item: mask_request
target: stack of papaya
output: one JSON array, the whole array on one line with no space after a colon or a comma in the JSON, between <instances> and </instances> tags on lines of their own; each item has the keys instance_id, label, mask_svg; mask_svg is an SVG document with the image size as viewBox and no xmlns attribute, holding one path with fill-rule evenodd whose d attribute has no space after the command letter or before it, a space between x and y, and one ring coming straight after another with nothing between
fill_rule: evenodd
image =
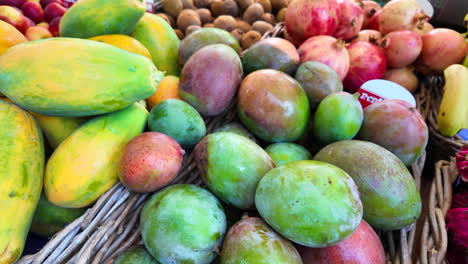
<instances>
[{"instance_id":1,"label":"stack of papaya","mask_svg":"<svg viewBox=\"0 0 468 264\"><path fill-rule=\"evenodd\" d=\"M344 43L329 36L320 36L328 44L319 48L305 39L313 27L292 31L291 23L305 26L299 20L325 19L314 13L300 14L299 10L333 8L328 26L358 33L355 23L338 23L338 17L353 14L340 11L338 3L355 10L354 0L295 0L284 10L290 39L272 38L260 40L245 50L236 36L220 28L206 27L195 30L180 40L176 32L162 16L145 12L146 2L141 0L79 0L60 18L59 37L26 41L14 27L3 26L9 31L0 31L0 106L0 263L13 263L21 256L29 230L49 237L81 215L118 181L132 192L152 194L140 213L140 230L144 245L125 250L114 263L137 263L385 263L384 247L375 230L391 231L409 227L419 218L422 206L416 184L408 169L423 153L428 141L428 129L422 116L414 106L404 100L386 99L364 108L343 82L348 69L334 60L308 60L325 49L334 47L334 51L322 53L320 57L337 59L342 52ZM172 184L189 153L204 185ZM224 117L229 110L237 113L237 120L210 131L205 121L213 117ZM235 1L254 5L288 3L281 1ZM194 1L198 7L220 1ZM302 40L306 47L297 48Z\"/></svg>"}]
</instances>

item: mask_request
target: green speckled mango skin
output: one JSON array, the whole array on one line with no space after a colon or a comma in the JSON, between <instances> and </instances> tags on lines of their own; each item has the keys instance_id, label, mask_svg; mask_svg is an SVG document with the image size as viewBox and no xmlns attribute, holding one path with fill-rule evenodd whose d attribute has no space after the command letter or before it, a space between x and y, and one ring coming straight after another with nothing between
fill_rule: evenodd
<instances>
[{"instance_id":1,"label":"green speckled mango skin","mask_svg":"<svg viewBox=\"0 0 468 264\"><path fill-rule=\"evenodd\" d=\"M138 103L134 104L122 110L91 119L76 130L58 147L47 162L44 181L44 187L48 200L55 205L71 208L80 208L85 207L97 200L102 194L113 186L118 180L119 163L126 145L130 140L142 132L146 124L148 113L145 107Z\"/></svg>"},{"instance_id":2,"label":"green speckled mango skin","mask_svg":"<svg viewBox=\"0 0 468 264\"><path fill-rule=\"evenodd\" d=\"M348 140L355 137L361 127L363 120L363 110L361 105L356 96L345 92L340 92L331 94L324 98L320 103L315 113L313 123L313 132L316 139L323 144L327 144L342 140Z\"/></svg>"},{"instance_id":3,"label":"green speckled mango skin","mask_svg":"<svg viewBox=\"0 0 468 264\"><path fill-rule=\"evenodd\" d=\"M179 51L179 64L184 65L193 54L200 49L206 46L214 44L224 44L231 47L238 53L240 53L241 49L238 41L228 32L224 30L216 28L203 28L196 31L186 37L181 41Z\"/></svg>"},{"instance_id":4,"label":"green speckled mango skin","mask_svg":"<svg viewBox=\"0 0 468 264\"><path fill-rule=\"evenodd\" d=\"M208 264L212 262L215 257L215 249L219 246L226 231L226 217L223 209L216 197L206 190L194 185L179 184L181 185L173 185L154 194L145 205L141 213L140 221L142 237L146 248L151 255L162 264L184 263L199 264Z\"/></svg>"},{"instance_id":5,"label":"green speckled mango skin","mask_svg":"<svg viewBox=\"0 0 468 264\"><path fill-rule=\"evenodd\" d=\"M163 77L163 73L159 72L151 61L143 56L134 54L104 43L91 40L68 38L51 38L41 40L26 42L11 48L0 57L0 91L22 108L40 114L54 116L77 117L98 115L120 110L139 100L150 97L156 90L160 81Z\"/></svg>"},{"instance_id":6,"label":"green speckled mango skin","mask_svg":"<svg viewBox=\"0 0 468 264\"><path fill-rule=\"evenodd\" d=\"M312 155L307 149L300 145L293 143L276 143L267 147L265 150L270 156L273 160L277 166L279 166L292 161L308 160L312 159Z\"/></svg>"},{"instance_id":7,"label":"green speckled mango skin","mask_svg":"<svg viewBox=\"0 0 468 264\"><path fill-rule=\"evenodd\" d=\"M256 206L263 219L275 230L288 239L301 245L320 248L333 245L347 238L358 226L362 218L363 210L357 187L349 175L338 167L324 162L310 161L298 161L287 163L272 170L263 177L258 185L255 198Z\"/></svg>"},{"instance_id":8,"label":"green speckled mango skin","mask_svg":"<svg viewBox=\"0 0 468 264\"><path fill-rule=\"evenodd\" d=\"M421 210L421 199L413 178L408 170L401 160L389 151L373 143L355 140L346 140L333 143L327 146L317 153L314 159L330 163L339 167L345 171L353 178L359 189L364 208L364 219L375 228L386 230L393 230L400 229L409 225L416 221L420 214Z\"/></svg>"},{"instance_id":9,"label":"green speckled mango skin","mask_svg":"<svg viewBox=\"0 0 468 264\"><path fill-rule=\"evenodd\" d=\"M145 13L146 7L144 0L80 0L69 9L62 18L60 22L60 36L64 37L83 38L88 38L101 35L116 34L120 34L129 35L133 30L138 22Z\"/></svg>"},{"instance_id":10,"label":"green speckled mango skin","mask_svg":"<svg viewBox=\"0 0 468 264\"><path fill-rule=\"evenodd\" d=\"M204 121L198 112L191 106L185 102L177 99L167 99L155 106L151 111L148 120L148 124L151 131L163 133L175 139L182 147L187 148L193 147L195 145L206 135L206 127Z\"/></svg>"},{"instance_id":11,"label":"green speckled mango skin","mask_svg":"<svg viewBox=\"0 0 468 264\"><path fill-rule=\"evenodd\" d=\"M214 130L214 132L230 132L246 137L250 139L256 143L258 143L256 138L241 124L237 122L233 122L226 124Z\"/></svg>"},{"instance_id":12,"label":"green speckled mango skin","mask_svg":"<svg viewBox=\"0 0 468 264\"><path fill-rule=\"evenodd\" d=\"M134 246L123 251L115 261L114 264L158 264L161 262L159 262L151 256L143 246Z\"/></svg>"},{"instance_id":13,"label":"green speckled mango skin","mask_svg":"<svg viewBox=\"0 0 468 264\"><path fill-rule=\"evenodd\" d=\"M231 227L225 238L221 254L221 264L237 264L241 263L246 264L301 264L303 263L299 254L291 242L287 240L273 230L260 218L254 217L250 217L241 220Z\"/></svg>"},{"instance_id":14,"label":"green speckled mango skin","mask_svg":"<svg viewBox=\"0 0 468 264\"><path fill-rule=\"evenodd\" d=\"M255 191L260 180L265 174L275 166L274 163L265 151L259 146L247 138L230 132L219 132L208 135L194 148L196 163L201 175L211 191L218 197L229 204L242 209L254 209L254 203Z\"/></svg>"}]
</instances>

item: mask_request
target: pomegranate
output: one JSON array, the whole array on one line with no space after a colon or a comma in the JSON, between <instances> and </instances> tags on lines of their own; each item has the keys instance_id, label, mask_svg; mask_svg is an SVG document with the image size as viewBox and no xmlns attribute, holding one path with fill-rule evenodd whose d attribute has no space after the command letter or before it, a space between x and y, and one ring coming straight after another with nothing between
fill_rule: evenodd
<instances>
[{"instance_id":1,"label":"pomegranate","mask_svg":"<svg viewBox=\"0 0 468 264\"><path fill-rule=\"evenodd\" d=\"M440 72L450 65L459 63L466 57L468 48L467 44L462 36L457 32L453 30L444 28L437 28L422 36L422 41L423 45L421 55L421 62L426 66L433 71Z\"/></svg>"},{"instance_id":2,"label":"pomegranate","mask_svg":"<svg viewBox=\"0 0 468 264\"><path fill-rule=\"evenodd\" d=\"M384 75L384 79L387 80L394 82L400 85L405 88L412 93L413 93L417 90L418 86L418 79L414 71L414 67L410 66L406 67L393 69L388 69Z\"/></svg>"},{"instance_id":3,"label":"pomegranate","mask_svg":"<svg viewBox=\"0 0 468 264\"><path fill-rule=\"evenodd\" d=\"M364 29L368 29L369 28L368 26L370 21L374 16L377 12L377 11L381 10L381 7L377 2L373 1L363 1L362 3L363 5L362 10L363 8L364 19L362 28Z\"/></svg>"},{"instance_id":4,"label":"pomegranate","mask_svg":"<svg viewBox=\"0 0 468 264\"><path fill-rule=\"evenodd\" d=\"M429 18L423 11L417 1L413 0L392 0L386 4L383 8L378 20L380 32L385 35L393 31L404 30L410 30L414 31L422 28L424 24Z\"/></svg>"},{"instance_id":5,"label":"pomegranate","mask_svg":"<svg viewBox=\"0 0 468 264\"><path fill-rule=\"evenodd\" d=\"M300 56L301 64L307 61L315 61L320 62L327 65L337 72L342 81L344 79L348 71L350 62L347 50L346 50L344 41L338 40L334 37L321 35L310 38L299 47L298 52Z\"/></svg>"},{"instance_id":6,"label":"pomegranate","mask_svg":"<svg viewBox=\"0 0 468 264\"><path fill-rule=\"evenodd\" d=\"M404 67L412 63L417 59L421 52L422 48L422 40L420 36L416 33L412 31L408 30L404 30L398 31L391 32L382 39L380 44L384 49L385 54L387 61L389 67L399 68Z\"/></svg>"},{"instance_id":7,"label":"pomegranate","mask_svg":"<svg viewBox=\"0 0 468 264\"><path fill-rule=\"evenodd\" d=\"M361 86L361 85L370 80L377 79L381 79L384 75L386 71L386 60L384 52L381 47L365 41L358 41L352 43L346 48L349 54L350 64L349 70L343 83L346 91L353 93L357 91Z\"/></svg>"},{"instance_id":8,"label":"pomegranate","mask_svg":"<svg viewBox=\"0 0 468 264\"><path fill-rule=\"evenodd\" d=\"M429 32L435 28L428 22L426 22L424 23L422 28L417 30L416 33L420 34L421 35L425 34Z\"/></svg>"},{"instance_id":9,"label":"pomegranate","mask_svg":"<svg viewBox=\"0 0 468 264\"><path fill-rule=\"evenodd\" d=\"M363 10L359 4L353 0L337 0L339 17L337 29L333 36L337 38L341 38L342 39L347 40L351 39L357 35L361 29L363 24L364 18Z\"/></svg>"},{"instance_id":10,"label":"pomegranate","mask_svg":"<svg viewBox=\"0 0 468 264\"><path fill-rule=\"evenodd\" d=\"M374 44L376 43L383 38L382 34L379 31L366 29L359 32L357 36L352 40L352 42L361 41L365 41L370 42Z\"/></svg>"},{"instance_id":11,"label":"pomegranate","mask_svg":"<svg viewBox=\"0 0 468 264\"><path fill-rule=\"evenodd\" d=\"M379 19L380 15L382 12L382 10L378 10L369 20L367 26L363 29L370 29L374 30L379 31Z\"/></svg>"},{"instance_id":12,"label":"pomegranate","mask_svg":"<svg viewBox=\"0 0 468 264\"><path fill-rule=\"evenodd\" d=\"M290 37L296 41L301 43L311 37L319 35L331 35L336 31L338 23L338 17L337 13L338 7L337 0L294 0L289 4L285 17L285 25Z\"/></svg>"}]
</instances>

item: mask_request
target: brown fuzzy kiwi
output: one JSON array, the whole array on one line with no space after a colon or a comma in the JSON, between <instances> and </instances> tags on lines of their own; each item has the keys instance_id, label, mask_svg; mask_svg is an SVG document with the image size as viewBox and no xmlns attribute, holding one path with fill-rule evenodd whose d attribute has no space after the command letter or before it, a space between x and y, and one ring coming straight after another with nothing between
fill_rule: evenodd
<instances>
[{"instance_id":1,"label":"brown fuzzy kiwi","mask_svg":"<svg viewBox=\"0 0 468 264\"><path fill-rule=\"evenodd\" d=\"M276 20L275 16L271 13L266 13L262 15L262 20L272 25L275 25L276 21Z\"/></svg>"},{"instance_id":2,"label":"brown fuzzy kiwi","mask_svg":"<svg viewBox=\"0 0 468 264\"><path fill-rule=\"evenodd\" d=\"M251 25L241 19L236 19L236 25L237 23L236 27L241 30L245 33L251 30Z\"/></svg>"},{"instance_id":3,"label":"brown fuzzy kiwi","mask_svg":"<svg viewBox=\"0 0 468 264\"><path fill-rule=\"evenodd\" d=\"M247 9L248 7L254 3L254 0L236 0L237 3L239 7L243 10Z\"/></svg>"},{"instance_id":4,"label":"brown fuzzy kiwi","mask_svg":"<svg viewBox=\"0 0 468 264\"><path fill-rule=\"evenodd\" d=\"M196 9L195 4L194 6L193 0L181 0L183 5L183 8L186 9Z\"/></svg>"},{"instance_id":5,"label":"brown fuzzy kiwi","mask_svg":"<svg viewBox=\"0 0 468 264\"><path fill-rule=\"evenodd\" d=\"M261 35L259 32L251 30L243 35L240 42L243 49L247 49L252 45L261 39Z\"/></svg>"},{"instance_id":6,"label":"brown fuzzy kiwi","mask_svg":"<svg viewBox=\"0 0 468 264\"><path fill-rule=\"evenodd\" d=\"M181 0L162 0L163 8L164 12L172 16L172 17L176 17L182 12L183 8L183 4Z\"/></svg>"},{"instance_id":7,"label":"brown fuzzy kiwi","mask_svg":"<svg viewBox=\"0 0 468 264\"><path fill-rule=\"evenodd\" d=\"M184 34L180 29L176 29L174 30L179 39L182 40L184 38Z\"/></svg>"},{"instance_id":8,"label":"brown fuzzy kiwi","mask_svg":"<svg viewBox=\"0 0 468 264\"><path fill-rule=\"evenodd\" d=\"M189 9L184 9L180 14L177 19L177 27L183 32L185 32L188 27L192 25L196 25L201 26L201 22L200 17L196 11Z\"/></svg>"},{"instance_id":9,"label":"brown fuzzy kiwi","mask_svg":"<svg viewBox=\"0 0 468 264\"><path fill-rule=\"evenodd\" d=\"M235 17L239 15L239 8L234 0L215 0L211 5L211 10L213 15L216 17L223 15L230 15Z\"/></svg>"},{"instance_id":10,"label":"brown fuzzy kiwi","mask_svg":"<svg viewBox=\"0 0 468 264\"><path fill-rule=\"evenodd\" d=\"M214 18L213 18L210 10L205 8L201 8L196 10L196 12L199 14L201 21L202 24L210 23L214 21Z\"/></svg>"},{"instance_id":11,"label":"brown fuzzy kiwi","mask_svg":"<svg viewBox=\"0 0 468 264\"><path fill-rule=\"evenodd\" d=\"M248 7L246 11L244 12L243 16L243 20L250 24L251 24L256 21L261 19L263 14L264 14L264 10L262 5L258 3L255 3Z\"/></svg>"},{"instance_id":12,"label":"brown fuzzy kiwi","mask_svg":"<svg viewBox=\"0 0 468 264\"><path fill-rule=\"evenodd\" d=\"M289 3L288 0L270 0L272 6L273 12L277 12L283 8L285 8L287 7Z\"/></svg>"},{"instance_id":13,"label":"brown fuzzy kiwi","mask_svg":"<svg viewBox=\"0 0 468 264\"><path fill-rule=\"evenodd\" d=\"M192 25L188 27L185 32L185 36L189 35L191 33L200 29L201 29L201 26L196 25Z\"/></svg>"},{"instance_id":14,"label":"brown fuzzy kiwi","mask_svg":"<svg viewBox=\"0 0 468 264\"><path fill-rule=\"evenodd\" d=\"M232 36L233 36L239 41L240 41L244 33L244 31L240 30L242 29L237 28L235 29L234 30L230 32Z\"/></svg>"},{"instance_id":15,"label":"brown fuzzy kiwi","mask_svg":"<svg viewBox=\"0 0 468 264\"><path fill-rule=\"evenodd\" d=\"M272 6L270 0L257 0L254 2L261 4L264 10L264 12L268 13L272 12Z\"/></svg>"},{"instance_id":16,"label":"brown fuzzy kiwi","mask_svg":"<svg viewBox=\"0 0 468 264\"><path fill-rule=\"evenodd\" d=\"M218 28L223 29L229 32L230 32L236 28L237 24L235 19L234 18L234 17L226 15L222 15L215 19L214 24L215 27Z\"/></svg>"},{"instance_id":17,"label":"brown fuzzy kiwi","mask_svg":"<svg viewBox=\"0 0 468 264\"><path fill-rule=\"evenodd\" d=\"M283 22L285 20L285 16L286 14L287 8L285 8L281 9L277 14L276 19L277 22Z\"/></svg>"},{"instance_id":18,"label":"brown fuzzy kiwi","mask_svg":"<svg viewBox=\"0 0 468 264\"><path fill-rule=\"evenodd\" d=\"M214 28L215 27L213 23L208 23L202 26L205 28Z\"/></svg>"},{"instance_id":19,"label":"brown fuzzy kiwi","mask_svg":"<svg viewBox=\"0 0 468 264\"><path fill-rule=\"evenodd\" d=\"M165 13L157 13L156 15L160 16L162 18L167 22L174 28L176 25L175 26L175 21L173 17Z\"/></svg>"},{"instance_id":20,"label":"brown fuzzy kiwi","mask_svg":"<svg viewBox=\"0 0 468 264\"><path fill-rule=\"evenodd\" d=\"M194 4L197 8L209 8L210 6L214 0L193 0Z\"/></svg>"},{"instance_id":21,"label":"brown fuzzy kiwi","mask_svg":"<svg viewBox=\"0 0 468 264\"><path fill-rule=\"evenodd\" d=\"M254 30L258 32L262 35L266 33L268 31L273 29L273 26L270 24L264 21L256 21L252 26L252 30Z\"/></svg>"}]
</instances>

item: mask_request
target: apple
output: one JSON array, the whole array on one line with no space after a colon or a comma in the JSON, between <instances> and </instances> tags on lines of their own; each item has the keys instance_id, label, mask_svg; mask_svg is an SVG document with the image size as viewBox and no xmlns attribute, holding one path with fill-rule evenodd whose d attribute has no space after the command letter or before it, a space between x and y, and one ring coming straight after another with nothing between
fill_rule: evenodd
<instances>
[{"instance_id":1,"label":"apple","mask_svg":"<svg viewBox=\"0 0 468 264\"><path fill-rule=\"evenodd\" d=\"M28 28L25 34L26 38L31 41L36 40L42 39L51 38L53 37L52 33L47 29L43 27L38 26L34 26L29 28Z\"/></svg>"},{"instance_id":2,"label":"apple","mask_svg":"<svg viewBox=\"0 0 468 264\"><path fill-rule=\"evenodd\" d=\"M61 17L62 16L66 13L67 9L62 6L58 3L49 3L44 10L44 17L47 22L49 22L53 19L57 17Z\"/></svg>"},{"instance_id":3,"label":"apple","mask_svg":"<svg viewBox=\"0 0 468 264\"><path fill-rule=\"evenodd\" d=\"M0 0L0 5L5 5L21 8L21 6L27 1L25 0Z\"/></svg>"},{"instance_id":4,"label":"apple","mask_svg":"<svg viewBox=\"0 0 468 264\"><path fill-rule=\"evenodd\" d=\"M24 15L28 17L36 23L40 23L41 22L44 20L44 13L42 7L38 2L28 1L22 5L21 9Z\"/></svg>"},{"instance_id":5,"label":"apple","mask_svg":"<svg viewBox=\"0 0 468 264\"><path fill-rule=\"evenodd\" d=\"M43 8L45 8L47 6L51 3L58 3L63 6L64 4L63 0L40 0L40 3Z\"/></svg>"},{"instance_id":6,"label":"apple","mask_svg":"<svg viewBox=\"0 0 468 264\"><path fill-rule=\"evenodd\" d=\"M57 17L53 19L49 22L49 30L52 34L55 37L59 37L60 35L59 27L60 21L62 17Z\"/></svg>"},{"instance_id":7,"label":"apple","mask_svg":"<svg viewBox=\"0 0 468 264\"><path fill-rule=\"evenodd\" d=\"M0 5L0 20L2 20L12 25L24 34L29 26L30 26L30 22L26 18L19 10L13 7L4 5Z\"/></svg>"}]
</instances>

